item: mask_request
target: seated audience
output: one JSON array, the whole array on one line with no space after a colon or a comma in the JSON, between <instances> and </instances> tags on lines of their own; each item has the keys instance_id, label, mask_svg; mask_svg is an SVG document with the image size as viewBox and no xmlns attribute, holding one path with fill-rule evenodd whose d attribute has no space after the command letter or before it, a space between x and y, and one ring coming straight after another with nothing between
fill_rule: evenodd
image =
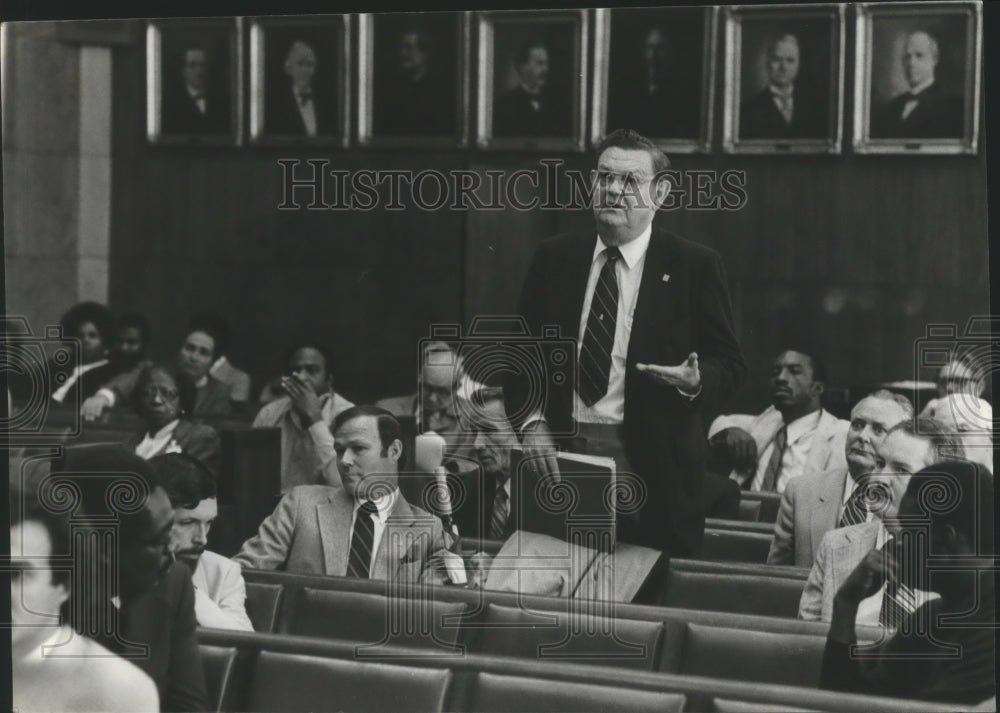
<instances>
[{"instance_id":1,"label":"seated audience","mask_svg":"<svg viewBox=\"0 0 1000 713\"><path fill-rule=\"evenodd\" d=\"M909 400L886 390L879 390L860 400L851 413L851 420L845 440L846 467L840 466L824 471L806 474L791 480L783 493L767 563L811 567L821 539L827 531L854 523L845 519L845 513L854 511L848 507L858 482L875 469L877 445L892 427L913 415L913 408Z\"/></svg>"},{"instance_id":2,"label":"seated audience","mask_svg":"<svg viewBox=\"0 0 1000 713\"><path fill-rule=\"evenodd\" d=\"M992 407L989 402L981 398L985 388L985 380L982 375L977 375L966 360L956 359L943 366L937 380L938 397L928 402L921 415L935 419L961 436L966 458L978 462L993 472L993 443L992 439L993 419Z\"/></svg>"},{"instance_id":3,"label":"seated audience","mask_svg":"<svg viewBox=\"0 0 1000 713\"><path fill-rule=\"evenodd\" d=\"M75 305L62 316L60 323L64 337L78 339L80 343L79 363L72 359L62 364L54 358L49 365L49 392L53 400L59 403L76 403L93 395L101 385L115 374L117 366L109 357L109 351L114 342L114 321L109 308L94 302L84 302Z\"/></svg>"},{"instance_id":4,"label":"seated audience","mask_svg":"<svg viewBox=\"0 0 1000 713\"><path fill-rule=\"evenodd\" d=\"M856 490L868 503L863 519L856 524L828 531L822 538L800 602L799 617L803 619L829 621L832 615L834 597L840 585L872 548L883 548L890 536L883 522L884 518L895 512L913 473L946 460L954 460L961 449L960 443L932 419L905 420L892 428L877 447L879 462L875 470L858 484ZM886 601L882 590L860 603L857 624L892 626L894 622L886 618L895 604ZM919 592L903 606L911 610L920 604L925 597Z\"/></svg>"},{"instance_id":5,"label":"seated audience","mask_svg":"<svg viewBox=\"0 0 1000 713\"><path fill-rule=\"evenodd\" d=\"M340 477L337 471L333 436L330 429L336 416L353 405L334 391L334 363L331 351L319 345L299 345L289 353L284 362L285 375L281 377L280 387L284 395L262 407L253 422L254 428L275 427L281 428L281 474L282 492L286 493L295 486L321 484L340 485Z\"/></svg>"},{"instance_id":6,"label":"seated audience","mask_svg":"<svg viewBox=\"0 0 1000 713\"><path fill-rule=\"evenodd\" d=\"M174 509L174 523L171 535L171 549L173 556L191 570L195 601L195 612L199 626L206 627L253 631L253 626L245 610L246 591L240 567L228 558L206 549L208 534L218 514L216 495L215 474L196 458L180 453L170 453L156 456L150 462L155 469Z\"/></svg>"},{"instance_id":7,"label":"seated audience","mask_svg":"<svg viewBox=\"0 0 1000 713\"><path fill-rule=\"evenodd\" d=\"M118 362L114 379L115 383L122 384L124 392L131 392L139 373L153 362L147 357L151 333L148 321L142 315L132 313L119 318L117 326L117 340L112 356L112 362ZM99 390L82 402L81 414L86 421L96 420L102 413L107 404L106 399ZM102 388L106 385L102 383Z\"/></svg>"},{"instance_id":8,"label":"seated audience","mask_svg":"<svg viewBox=\"0 0 1000 713\"><path fill-rule=\"evenodd\" d=\"M193 416L228 415L232 410L228 387L210 375L209 371L216 356L216 338L213 325L192 322L190 329L180 347L177 358L178 367L196 386L196 402ZM85 419L92 420L100 416L104 409L120 403L128 403L135 386L135 377L128 372L119 375L104 384L93 399L88 399L82 410Z\"/></svg>"},{"instance_id":9,"label":"seated audience","mask_svg":"<svg viewBox=\"0 0 1000 713\"><path fill-rule=\"evenodd\" d=\"M960 461L936 464L913 475L893 517L886 517L886 528L898 535L899 547L870 550L840 586L834 600L832 618L823 660L821 683L822 688L951 703L976 704L996 696L995 660L996 616L994 550L994 491L992 477L978 464ZM932 589L938 595L904 617L897 633L873 646L854 651L857 641L855 623L860 604L883 588ZM953 495L942 502L941 493Z\"/></svg>"},{"instance_id":10,"label":"seated audience","mask_svg":"<svg viewBox=\"0 0 1000 713\"><path fill-rule=\"evenodd\" d=\"M70 556L69 524L65 516L55 514L32 499L23 499L17 494L12 499L10 539L11 547L11 647L13 710L25 713L40 711L88 712L92 711L155 712L160 710L157 689L150 677L134 664L116 655L91 639L73 632L60 614L70 597L71 578L69 570L54 568L52 558Z\"/></svg>"},{"instance_id":11,"label":"seated audience","mask_svg":"<svg viewBox=\"0 0 1000 713\"><path fill-rule=\"evenodd\" d=\"M221 462L220 440L215 430L207 425L193 422L189 416L195 409L196 391L192 382L171 365L153 365L140 372L132 395L133 407L144 422L146 427L143 433L137 434L126 442L127 447L146 460L165 453L186 453L199 459L215 473L219 473Z\"/></svg>"},{"instance_id":12,"label":"seated audience","mask_svg":"<svg viewBox=\"0 0 1000 713\"><path fill-rule=\"evenodd\" d=\"M104 532L113 521L117 539L102 556L109 558L102 577L118 586L110 591L101 586L75 590L70 604L71 623L78 632L99 621L114 624L109 631L103 626L99 642L119 655L132 655L134 663L152 678L157 687L162 711L207 711L205 680L197 641L193 591L188 567L171 559L169 549L174 510L151 465L122 447L103 444L68 448L53 466L50 477L71 479L80 496L79 514L74 520L84 529L82 543L98 541L86 528ZM125 481L130 486L126 492L120 489ZM113 487L119 497L110 497ZM117 581L109 574L117 571Z\"/></svg>"},{"instance_id":13,"label":"seated audience","mask_svg":"<svg viewBox=\"0 0 1000 713\"><path fill-rule=\"evenodd\" d=\"M229 401L238 404L248 403L250 397L251 383L249 375L232 364L228 357L231 346L231 332L229 322L224 318L217 315L206 314L195 317L192 321L192 329L199 325L208 326L216 341L215 358L209 370L209 375L229 388Z\"/></svg>"},{"instance_id":14,"label":"seated audience","mask_svg":"<svg viewBox=\"0 0 1000 713\"><path fill-rule=\"evenodd\" d=\"M740 483L744 489L782 493L789 481L804 474L845 468L844 443L849 423L822 409L821 401L826 379L825 367L818 358L800 351L786 350L779 355L773 364L770 381L772 404L763 412L755 416L739 414L719 416L713 423L709 431L710 444L724 452L735 467L729 476Z\"/></svg>"},{"instance_id":15,"label":"seated audience","mask_svg":"<svg viewBox=\"0 0 1000 713\"><path fill-rule=\"evenodd\" d=\"M438 518L407 502L398 490L398 465L403 449L399 423L390 413L375 406L355 406L338 415L333 423L334 445L343 486L311 485L295 487L285 494L275 510L261 525L257 535L248 540L233 559L244 568L281 569L292 572L417 582L430 554L444 548L443 529Z\"/></svg>"}]
</instances>

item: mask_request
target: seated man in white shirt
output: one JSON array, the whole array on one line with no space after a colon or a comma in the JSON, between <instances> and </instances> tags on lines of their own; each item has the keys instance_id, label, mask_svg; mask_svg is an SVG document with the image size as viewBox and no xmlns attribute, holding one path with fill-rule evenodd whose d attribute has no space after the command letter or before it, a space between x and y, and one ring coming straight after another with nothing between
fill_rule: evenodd
<instances>
[{"instance_id":1,"label":"seated man in white shirt","mask_svg":"<svg viewBox=\"0 0 1000 713\"><path fill-rule=\"evenodd\" d=\"M744 489L782 493L789 481L808 472L817 472L845 466L844 441L849 424L822 409L821 400L826 378L824 365L817 357L800 351L786 350L779 355L773 364L770 382L773 404L757 416L737 414L719 416L709 429L710 444L723 452L734 466L730 477L740 483Z\"/></svg>"},{"instance_id":2,"label":"seated man in white shirt","mask_svg":"<svg viewBox=\"0 0 1000 713\"><path fill-rule=\"evenodd\" d=\"M966 359L954 359L942 367L937 379L938 398L930 400L922 411L921 416L933 418L960 435L965 449L965 458L979 462L993 472L993 445L992 438L993 414L991 404L982 398L985 387L985 380L982 373L978 373L972 364Z\"/></svg>"},{"instance_id":3,"label":"seated man in white shirt","mask_svg":"<svg viewBox=\"0 0 1000 713\"><path fill-rule=\"evenodd\" d=\"M171 533L171 550L173 557L191 568L195 597L195 613L199 626L215 628L254 631L245 609L246 591L240 567L230 559L205 549L209 532L218 512L214 474L194 457L181 453L168 453L151 458L150 463L155 469L174 509L174 523Z\"/></svg>"},{"instance_id":4,"label":"seated man in white shirt","mask_svg":"<svg viewBox=\"0 0 1000 713\"><path fill-rule=\"evenodd\" d=\"M858 522L850 520L854 513L846 507L858 484L876 468L876 448L889 430L897 424L913 417L913 406L906 397L885 390L878 390L860 400L853 408L844 446L846 466L805 474L790 481L782 494L778 516L775 523L774 535L767 563L811 568L820 540L827 531Z\"/></svg>"},{"instance_id":5,"label":"seated man in white shirt","mask_svg":"<svg viewBox=\"0 0 1000 713\"><path fill-rule=\"evenodd\" d=\"M879 459L877 469L855 492L866 501L867 507L858 524L831 530L822 539L800 601L799 617L808 620L831 621L834 597L841 585L873 548L882 548L891 538L882 522L882 517L891 517L895 512L913 474L937 463L956 459L961 451L961 443L936 421L922 417L915 420L906 420L893 427L877 447ZM892 603L885 600L884 588L859 604L856 624L893 627L893 612L897 604L904 611L911 612L924 603L931 594L919 591L898 591Z\"/></svg>"},{"instance_id":6,"label":"seated man in white shirt","mask_svg":"<svg viewBox=\"0 0 1000 713\"><path fill-rule=\"evenodd\" d=\"M331 427L336 416L354 405L334 391L334 363L331 351L318 344L306 344L295 347L287 356L284 362L285 374L279 383L285 395L261 407L253 423L254 428L277 427L281 429L281 474L282 492L286 493L296 486L321 484L340 485L340 477L337 471L333 437Z\"/></svg>"}]
</instances>

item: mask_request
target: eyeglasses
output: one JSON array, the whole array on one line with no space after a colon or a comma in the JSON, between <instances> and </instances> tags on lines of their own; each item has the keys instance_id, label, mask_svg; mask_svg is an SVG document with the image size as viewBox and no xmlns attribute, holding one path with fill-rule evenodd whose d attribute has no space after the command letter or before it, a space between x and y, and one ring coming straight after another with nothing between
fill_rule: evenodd
<instances>
[{"instance_id":1,"label":"eyeglasses","mask_svg":"<svg viewBox=\"0 0 1000 713\"><path fill-rule=\"evenodd\" d=\"M151 386L145 388L142 392L143 397L146 399L151 400L158 395L161 398L166 401L172 401L177 399L179 395L176 390L164 387Z\"/></svg>"}]
</instances>

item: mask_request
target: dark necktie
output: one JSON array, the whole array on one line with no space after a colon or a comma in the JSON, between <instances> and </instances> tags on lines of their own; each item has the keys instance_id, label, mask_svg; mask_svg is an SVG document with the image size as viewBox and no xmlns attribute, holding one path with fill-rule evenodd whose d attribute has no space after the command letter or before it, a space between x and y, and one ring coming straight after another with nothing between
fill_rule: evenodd
<instances>
[{"instance_id":1,"label":"dark necktie","mask_svg":"<svg viewBox=\"0 0 1000 713\"><path fill-rule=\"evenodd\" d=\"M782 461L787 443L787 433L786 426L783 425L777 432L773 441L773 447L770 458L765 470L761 487L761 492L771 492L775 491L777 480L782 468Z\"/></svg>"},{"instance_id":2,"label":"dark necktie","mask_svg":"<svg viewBox=\"0 0 1000 713\"><path fill-rule=\"evenodd\" d=\"M489 537L492 539L502 540L504 537L507 520L509 516L509 497L502 482L498 479L491 518Z\"/></svg>"},{"instance_id":3,"label":"dark necktie","mask_svg":"<svg viewBox=\"0 0 1000 713\"><path fill-rule=\"evenodd\" d=\"M867 520L867 507L865 503L865 494L867 487L866 480L860 480L849 498L840 521L839 527L847 527L863 523Z\"/></svg>"},{"instance_id":4,"label":"dark necktie","mask_svg":"<svg viewBox=\"0 0 1000 713\"><path fill-rule=\"evenodd\" d=\"M353 529L348 562L347 575L362 578L369 578L374 538L374 522L372 517L377 511L375 504L370 501L364 501L357 512Z\"/></svg>"},{"instance_id":5,"label":"dark necktie","mask_svg":"<svg viewBox=\"0 0 1000 713\"><path fill-rule=\"evenodd\" d=\"M621 254L617 247L612 246L604 250L606 260L601 272L593 294L580 355L579 394L584 404L591 406L602 398L607 392L612 358L611 354L615 337L618 306L618 286L615 269L615 265Z\"/></svg>"}]
</instances>

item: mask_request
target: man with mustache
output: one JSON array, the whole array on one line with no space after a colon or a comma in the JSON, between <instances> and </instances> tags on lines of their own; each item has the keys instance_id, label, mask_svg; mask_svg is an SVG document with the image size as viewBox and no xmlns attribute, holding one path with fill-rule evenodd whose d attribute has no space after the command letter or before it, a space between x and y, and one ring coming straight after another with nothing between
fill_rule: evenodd
<instances>
[{"instance_id":1,"label":"man with mustache","mask_svg":"<svg viewBox=\"0 0 1000 713\"><path fill-rule=\"evenodd\" d=\"M518 77L518 84L497 97L494 115L494 135L498 137L530 137L557 136L569 134L570 126L561 127L546 89L549 75L549 53L545 43L538 39L530 39L520 44L512 60Z\"/></svg>"},{"instance_id":2,"label":"man with mustache","mask_svg":"<svg viewBox=\"0 0 1000 713\"><path fill-rule=\"evenodd\" d=\"M913 416L912 403L904 397L885 390L878 390L861 400L853 409L845 441L846 466L803 475L790 481L783 492L767 564L779 564L812 567L821 538L827 531L865 520L867 516L854 495L857 485L875 469L877 457L876 447L893 426Z\"/></svg>"},{"instance_id":3,"label":"man with mustache","mask_svg":"<svg viewBox=\"0 0 1000 713\"><path fill-rule=\"evenodd\" d=\"M722 416L716 419L709 431L709 444L722 451L735 466L730 476L746 489L782 493L789 482L805 473L846 467L843 445L849 425L847 421L835 417L822 409L821 401L826 379L825 367L819 359L802 351L786 350L777 357L771 371L772 405L756 417L738 414Z\"/></svg>"},{"instance_id":4,"label":"man with mustache","mask_svg":"<svg viewBox=\"0 0 1000 713\"><path fill-rule=\"evenodd\" d=\"M941 425L930 419L906 420L895 426L878 446L878 466L856 492L864 491L869 505L864 521L832 530L823 536L800 601L799 617L804 619L829 621L832 614L834 597L840 586L872 548L883 548L890 539L890 533L884 523L894 517L913 473L935 464L954 459L961 451L960 442ZM857 623L895 628L896 622L890 609L895 606L894 602L884 601L884 591L878 591L861 602L857 614ZM925 593L907 593L900 605L911 612L925 600Z\"/></svg>"},{"instance_id":5,"label":"man with mustache","mask_svg":"<svg viewBox=\"0 0 1000 713\"><path fill-rule=\"evenodd\" d=\"M185 565L191 571L195 600L195 612L199 626L215 628L253 631L253 626L245 610L246 590L240 567L229 559L206 549L208 533L218 514L214 474L202 463L194 457L183 453L169 453L154 457L150 462L157 472L174 508L174 523L171 535L171 551L174 558Z\"/></svg>"},{"instance_id":6,"label":"man with mustache","mask_svg":"<svg viewBox=\"0 0 1000 713\"><path fill-rule=\"evenodd\" d=\"M363 405L350 408L337 415L332 426L337 465L343 486L305 485L292 488L281 500L275 510L260 526L258 534L246 541L233 559L244 568L276 569L305 574L319 574L411 582L419 579L431 554L445 547L442 524L438 518L407 502L398 488L398 465L403 453L402 433L398 422L388 411L375 406Z\"/></svg>"}]
</instances>

